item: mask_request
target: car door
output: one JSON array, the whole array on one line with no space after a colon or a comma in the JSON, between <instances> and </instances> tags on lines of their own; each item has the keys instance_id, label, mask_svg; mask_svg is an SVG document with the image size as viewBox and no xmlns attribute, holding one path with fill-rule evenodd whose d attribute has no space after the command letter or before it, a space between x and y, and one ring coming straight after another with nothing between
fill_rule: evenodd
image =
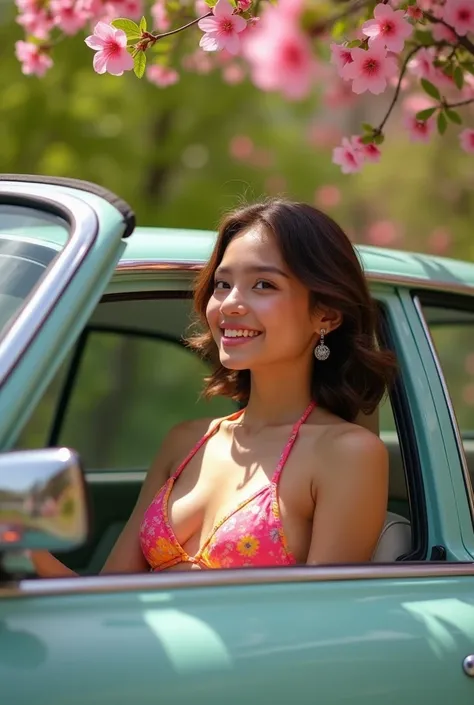
<instances>
[{"instance_id":1,"label":"car door","mask_svg":"<svg viewBox=\"0 0 474 705\"><path fill-rule=\"evenodd\" d=\"M133 230L134 217L129 207L113 194L91 184L74 180L2 175L0 179L0 265L2 269L0 280L0 449L8 449L18 429L31 412L49 381L77 338L108 282L124 246L123 238Z\"/></svg>"},{"instance_id":2,"label":"car door","mask_svg":"<svg viewBox=\"0 0 474 705\"><path fill-rule=\"evenodd\" d=\"M0 605L0 681L10 704L33 701L38 705L87 704L148 705L157 701L177 705L255 702L304 705L318 701L334 705L350 703L405 705L418 703L467 705L474 698L474 568L456 517L448 526L445 515L453 500L455 463L448 464L445 453L455 433L452 424L433 427L433 419L442 417L449 401L439 393L440 377L432 378L423 356L428 340L419 340L414 307L409 312L405 294L386 287L378 292L400 363L402 384L394 400L403 456L417 463L426 496L436 500L429 510L410 513L421 549L417 561L401 561L390 565L314 566L261 570L213 571L77 578L61 580L26 580L4 592ZM429 561L437 545L444 545L446 561ZM455 498L462 505L468 505L467 492ZM439 473L449 479L440 485Z\"/></svg>"}]
</instances>

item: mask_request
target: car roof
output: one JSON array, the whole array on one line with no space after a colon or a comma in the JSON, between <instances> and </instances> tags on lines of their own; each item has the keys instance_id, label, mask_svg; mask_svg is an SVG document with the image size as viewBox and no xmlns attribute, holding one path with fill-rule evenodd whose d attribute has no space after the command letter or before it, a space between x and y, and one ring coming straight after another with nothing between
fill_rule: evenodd
<instances>
[{"instance_id":1,"label":"car roof","mask_svg":"<svg viewBox=\"0 0 474 705\"><path fill-rule=\"evenodd\" d=\"M414 286L446 289L452 291L464 291L469 287L474 296L474 263L431 255L363 245L355 245L368 278L375 281L399 283ZM132 235L127 241L127 245L118 266L118 270L126 270L131 266L136 270L158 262L172 264L178 269L196 269L208 259L216 238L215 231L169 228L157 228L137 227Z\"/></svg>"}]
</instances>

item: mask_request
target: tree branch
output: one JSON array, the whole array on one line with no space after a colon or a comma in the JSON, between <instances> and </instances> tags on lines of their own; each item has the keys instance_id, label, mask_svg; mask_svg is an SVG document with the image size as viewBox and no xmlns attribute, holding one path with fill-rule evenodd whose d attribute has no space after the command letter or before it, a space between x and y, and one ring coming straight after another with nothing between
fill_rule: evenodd
<instances>
[{"instance_id":1,"label":"tree branch","mask_svg":"<svg viewBox=\"0 0 474 705\"><path fill-rule=\"evenodd\" d=\"M466 49L468 51L474 56L474 43L470 41L467 37L458 35L455 31L454 28L442 19L436 17L430 13L425 11L423 14L431 23L436 24L441 24L450 30L457 38L459 45Z\"/></svg>"},{"instance_id":2,"label":"tree branch","mask_svg":"<svg viewBox=\"0 0 474 705\"><path fill-rule=\"evenodd\" d=\"M411 59L419 50L423 48L423 45L418 45L411 50L406 56L402 66L399 78L395 92L386 114L383 119L378 128L375 129L375 134L382 134L383 129L395 105L399 95L403 78L407 68L408 64Z\"/></svg>"},{"instance_id":3,"label":"tree branch","mask_svg":"<svg viewBox=\"0 0 474 705\"><path fill-rule=\"evenodd\" d=\"M453 108L462 107L474 103L474 98L470 98L472 99L467 99L463 101L458 102L449 104L443 104L443 107L449 109Z\"/></svg>"},{"instance_id":4,"label":"tree branch","mask_svg":"<svg viewBox=\"0 0 474 705\"><path fill-rule=\"evenodd\" d=\"M336 13L327 19L316 23L308 29L309 36L314 37L319 35L328 29L332 27L335 23L344 18L355 14L365 7L371 4L371 0L353 0L346 9L338 13Z\"/></svg>"},{"instance_id":5,"label":"tree branch","mask_svg":"<svg viewBox=\"0 0 474 705\"><path fill-rule=\"evenodd\" d=\"M197 18L182 26L164 33L159 34L155 34L146 32L143 34L144 38L151 39L154 43L159 40L172 35L179 33L196 24L203 19L213 15L212 10L201 17Z\"/></svg>"}]
</instances>

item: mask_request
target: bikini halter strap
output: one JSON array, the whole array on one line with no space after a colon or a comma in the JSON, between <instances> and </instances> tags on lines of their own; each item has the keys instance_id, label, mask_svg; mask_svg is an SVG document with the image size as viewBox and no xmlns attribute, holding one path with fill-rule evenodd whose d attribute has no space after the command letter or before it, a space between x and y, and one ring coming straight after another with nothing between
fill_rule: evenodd
<instances>
[{"instance_id":1,"label":"bikini halter strap","mask_svg":"<svg viewBox=\"0 0 474 705\"><path fill-rule=\"evenodd\" d=\"M272 477L272 482L277 484L281 473L284 467L298 435L300 428L307 420L316 405L315 401L311 401L300 418L294 425L292 431L280 457L277 467ZM231 421L237 419L244 413L245 409L241 409L232 414L221 419L208 430L203 437L199 440L180 464L171 477L172 479L176 480L183 470L193 457L207 441L213 435L218 431L223 421Z\"/></svg>"},{"instance_id":2,"label":"bikini halter strap","mask_svg":"<svg viewBox=\"0 0 474 705\"><path fill-rule=\"evenodd\" d=\"M311 401L298 421L294 425L292 431L280 457L277 467L272 478L272 483L277 485L281 474L296 440L301 427L307 420L316 405L315 401Z\"/></svg>"}]
</instances>

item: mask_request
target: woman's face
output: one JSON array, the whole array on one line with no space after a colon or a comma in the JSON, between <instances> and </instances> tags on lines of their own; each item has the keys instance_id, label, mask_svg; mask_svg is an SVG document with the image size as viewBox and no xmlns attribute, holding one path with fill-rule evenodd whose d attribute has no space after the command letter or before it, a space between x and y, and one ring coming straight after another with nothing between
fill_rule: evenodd
<instances>
[{"instance_id":1,"label":"woman's face","mask_svg":"<svg viewBox=\"0 0 474 705\"><path fill-rule=\"evenodd\" d=\"M218 348L221 363L224 367L237 370L246 369L254 370L274 364L294 364L301 360L308 360L319 337L321 319L310 313L308 289L293 277L287 268L273 237L260 226L255 226L235 236L227 247L222 260L215 273L213 293L208 303L206 313L209 326Z\"/></svg>"}]
</instances>

